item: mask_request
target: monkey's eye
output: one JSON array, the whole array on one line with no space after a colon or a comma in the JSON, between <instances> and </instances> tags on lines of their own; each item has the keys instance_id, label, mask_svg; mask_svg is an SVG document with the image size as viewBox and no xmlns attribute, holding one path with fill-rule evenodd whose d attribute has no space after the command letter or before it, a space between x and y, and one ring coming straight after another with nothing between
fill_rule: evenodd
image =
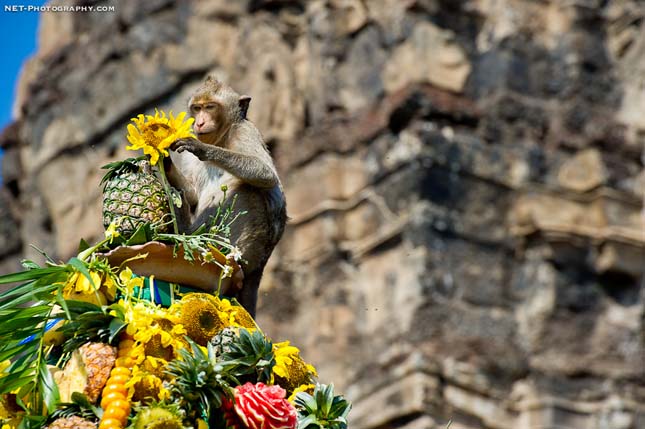
<instances>
[{"instance_id":1,"label":"monkey's eye","mask_svg":"<svg viewBox=\"0 0 645 429\"><path fill-rule=\"evenodd\" d=\"M199 112L201 110L201 106L196 105L192 105L194 106L191 106L191 110L194 112Z\"/></svg>"},{"instance_id":2,"label":"monkey's eye","mask_svg":"<svg viewBox=\"0 0 645 429\"><path fill-rule=\"evenodd\" d=\"M214 104L208 104L204 107L208 110L211 111L214 109L215 109L216 105Z\"/></svg>"}]
</instances>

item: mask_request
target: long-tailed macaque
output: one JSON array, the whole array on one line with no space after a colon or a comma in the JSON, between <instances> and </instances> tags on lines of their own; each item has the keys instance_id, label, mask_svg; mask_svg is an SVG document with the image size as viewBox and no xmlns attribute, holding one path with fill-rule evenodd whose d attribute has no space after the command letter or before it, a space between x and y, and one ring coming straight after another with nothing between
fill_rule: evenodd
<instances>
[{"instance_id":1,"label":"long-tailed macaque","mask_svg":"<svg viewBox=\"0 0 645 429\"><path fill-rule=\"evenodd\" d=\"M195 121L192 129L198 138L180 139L171 146L174 151L168 175L172 185L183 191L190 208L189 215L186 210L180 222L184 231L191 232L210 220L225 195L221 185L226 185L226 206L235 198L234 210L248 212L232 224L231 240L240 248L244 262L242 266L244 273L243 287L236 298L253 316L255 312L259 285L264 267L276 244L282 235L286 221L286 204L281 184L271 157L259 131L246 117L251 97L237 94L231 87L208 76L189 100L189 110Z\"/></svg>"}]
</instances>

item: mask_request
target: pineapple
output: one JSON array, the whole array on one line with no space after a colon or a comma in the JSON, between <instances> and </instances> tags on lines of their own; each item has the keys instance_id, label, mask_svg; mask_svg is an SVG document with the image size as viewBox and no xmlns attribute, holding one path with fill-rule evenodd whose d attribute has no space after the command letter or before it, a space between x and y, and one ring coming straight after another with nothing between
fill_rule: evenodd
<instances>
[{"instance_id":1,"label":"pineapple","mask_svg":"<svg viewBox=\"0 0 645 429\"><path fill-rule=\"evenodd\" d=\"M249 382L255 383L260 382L268 383L271 379L272 370L276 363L275 357L273 351L273 343L269 340L259 331L248 331L247 329L241 328L231 342L226 345L226 349L222 355L218 357L218 364L224 371L233 376L242 384Z\"/></svg>"},{"instance_id":2,"label":"pineapple","mask_svg":"<svg viewBox=\"0 0 645 429\"><path fill-rule=\"evenodd\" d=\"M211 339L210 343L213 347L216 356L220 356L223 354L231 351L230 344L237 340L238 334L238 328L232 327L226 327Z\"/></svg>"},{"instance_id":3,"label":"pineapple","mask_svg":"<svg viewBox=\"0 0 645 429\"><path fill-rule=\"evenodd\" d=\"M44 428L46 429L97 429L97 424L91 421L78 416L71 416L69 417L63 417L59 418L54 421L49 425Z\"/></svg>"},{"instance_id":4,"label":"pineapple","mask_svg":"<svg viewBox=\"0 0 645 429\"><path fill-rule=\"evenodd\" d=\"M135 417L131 426L135 429L184 429L186 426L182 423L183 418L182 413L177 404L172 404L154 403L139 409Z\"/></svg>"},{"instance_id":5,"label":"pineapple","mask_svg":"<svg viewBox=\"0 0 645 429\"><path fill-rule=\"evenodd\" d=\"M130 158L123 161L108 164L101 168L108 170L101 182L103 186L103 221L105 229L112 223L116 222L118 232L125 237L132 235L137 229L146 223L151 223L156 227L158 232L165 232L169 231L170 210L168 199L162 184L153 173L149 162L139 158Z\"/></svg>"},{"instance_id":6,"label":"pineapple","mask_svg":"<svg viewBox=\"0 0 645 429\"><path fill-rule=\"evenodd\" d=\"M298 413L299 427L303 429L347 429L347 417L351 409L351 403L342 396L338 395L334 395L334 384L326 385L317 384L312 394L304 392L298 393L295 399L295 407Z\"/></svg>"},{"instance_id":7,"label":"pineapple","mask_svg":"<svg viewBox=\"0 0 645 429\"><path fill-rule=\"evenodd\" d=\"M191 341L191 349L180 349L180 358L169 362L165 372L174 380L171 386L171 396L187 413L186 417L191 420L201 416L203 412L207 412L212 407L219 408L222 404L222 399L225 395L224 390L228 385L219 371L212 345L205 351L195 343Z\"/></svg>"},{"instance_id":8,"label":"pineapple","mask_svg":"<svg viewBox=\"0 0 645 429\"><path fill-rule=\"evenodd\" d=\"M96 403L101 392L106 383L117 356L116 348L107 344L101 343L87 343L74 352L62 371L54 372L54 377L58 385L60 394L60 398L62 402L70 402L74 392L80 392L86 395L88 399L91 403Z\"/></svg>"}]
</instances>

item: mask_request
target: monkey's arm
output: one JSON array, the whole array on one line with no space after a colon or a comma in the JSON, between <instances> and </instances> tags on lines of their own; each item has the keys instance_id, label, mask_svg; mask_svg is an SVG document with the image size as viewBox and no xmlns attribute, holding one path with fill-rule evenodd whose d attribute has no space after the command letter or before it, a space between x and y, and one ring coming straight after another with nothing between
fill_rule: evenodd
<instances>
[{"instance_id":1,"label":"monkey's arm","mask_svg":"<svg viewBox=\"0 0 645 429\"><path fill-rule=\"evenodd\" d=\"M227 149L207 144L193 138L176 140L170 148L180 153L184 151L189 151L202 161L207 161L212 163L236 177L242 181L258 188L272 188L278 184L278 178L276 173L270 162L265 160L260 156L236 150Z\"/></svg>"},{"instance_id":2,"label":"monkey's arm","mask_svg":"<svg viewBox=\"0 0 645 429\"><path fill-rule=\"evenodd\" d=\"M194 188L185 177L173 163L169 156L163 159L164 165L164 169L171 186L184 191L184 195L189 205L193 205L197 204L197 200L198 198Z\"/></svg>"}]
</instances>

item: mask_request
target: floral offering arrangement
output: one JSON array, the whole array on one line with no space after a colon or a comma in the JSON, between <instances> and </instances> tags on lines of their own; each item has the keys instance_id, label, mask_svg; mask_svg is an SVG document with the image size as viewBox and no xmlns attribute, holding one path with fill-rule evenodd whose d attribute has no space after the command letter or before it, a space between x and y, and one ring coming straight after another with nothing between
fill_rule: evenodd
<instances>
[{"instance_id":1,"label":"floral offering arrangement","mask_svg":"<svg viewBox=\"0 0 645 429\"><path fill-rule=\"evenodd\" d=\"M303 360L298 349L288 341L273 342L235 299L225 297L239 282L241 252L229 240L231 223L244 221L243 216L233 215L232 207L222 207L209 223L190 235L178 234L175 210L182 201L166 180L163 160L174 140L191 136L192 119L156 111L155 115L138 115L128 127L129 150L144 150L144 156L106 165L107 172L103 180L105 239L91 246L81 240L79 254L63 264L46 257L44 266L23 260L24 271L0 276L0 284L19 284L0 294L0 429L62 428L137 429L223 428L246 429L346 428L351 404L328 385L318 384L315 368ZM210 272L214 292L191 288L168 277L163 267L177 263L184 278L202 278Z\"/></svg>"}]
</instances>

